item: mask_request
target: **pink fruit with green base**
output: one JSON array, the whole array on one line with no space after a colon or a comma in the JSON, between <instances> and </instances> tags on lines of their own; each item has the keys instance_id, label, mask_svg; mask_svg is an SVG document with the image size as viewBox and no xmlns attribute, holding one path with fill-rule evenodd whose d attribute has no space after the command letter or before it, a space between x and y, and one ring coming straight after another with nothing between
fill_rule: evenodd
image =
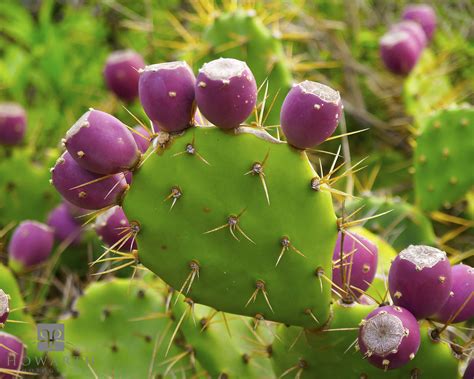
<instances>
[{"instance_id":1,"label":"pink fruit with green base","mask_svg":"<svg viewBox=\"0 0 474 379\"><path fill-rule=\"evenodd\" d=\"M9 262L10 267L15 271L20 272L34 267L47 261L52 251L54 240L54 233L53 229L46 225L36 221L27 220L20 223L13 233L8 246Z\"/></svg>"}]
</instances>

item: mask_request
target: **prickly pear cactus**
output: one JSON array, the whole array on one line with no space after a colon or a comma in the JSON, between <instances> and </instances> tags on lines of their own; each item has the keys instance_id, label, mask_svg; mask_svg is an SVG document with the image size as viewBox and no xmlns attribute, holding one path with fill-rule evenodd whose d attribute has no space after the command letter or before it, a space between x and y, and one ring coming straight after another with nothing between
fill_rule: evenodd
<instances>
[{"instance_id":1,"label":"prickly pear cactus","mask_svg":"<svg viewBox=\"0 0 474 379\"><path fill-rule=\"evenodd\" d=\"M209 51L205 58L197 63L200 68L204 62L222 57L239 59L247 62L256 79L257 83L263 83L268 78L268 96L266 108L276 99L266 121L266 125L278 125L281 105L292 83L292 77L280 39L268 29L254 11L246 11L241 9L236 11L219 14L208 28L204 31L202 39L209 44ZM262 99L265 92L263 88L260 92L260 99Z\"/></svg>"},{"instance_id":2,"label":"prickly pear cactus","mask_svg":"<svg viewBox=\"0 0 474 379\"><path fill-rule=\"evenodd\" d=\"M171 337L172 321L167 313L163 296L143 282L123 279L116 279L109 281L92 283L77 301L71 314L66 319L59 321L64 323L68 343L64 352L50 352L50 357L63 376L69 378L82 378L94 375L98 377L155 377L165 373L170 362L166 362L165 354L166 344ZM183 365L179 363L169 369L167 373L186 371ZM173 345L168 357L176 356L181 350Z\"/></svg>"},{"instance_id":3,"label":"prickly pear cactus","mask_svg":"<svg viewBox=\"0 0 474 379\"><path fill-rule=\"evenodd\" d=\"M219 312L209 307L197 304L188 303L181 295L176 304L171 308L176 321L183 318L180 331L184 337L187 348L195 357L209 377L216 378L228 377L233 378L273 378L273 371L268 357L263 354L258 354L257 351L271 345L274 336L267 330L261 330L268 327L263 322L255 328L253 320L249 318Z\"/></svg>"},{"instance_id":4,"label":"prickly pear cactus","mask_svg":"<svg viewBox=\"0 0 474 379\"><path fill-rule=\"evenodd\" d=\"M396 370L383 371L369 364L354 347L357 340L359 322L375 307L353 303L349 305L337 303L332 307L333 317L330 323L320 330L305 330L295 327L280 326L278 330L281 338L273 343L272 361L277 377L298 375L299 378L362 378L366 379L377 378L401 379L412 378L458 378L458 361L453 357L451 347L443 342L434 342L429 335L430 329L425 321L421 327L421 345L414 359L406 365Z\"/></svg>"},{"instance_id":5,"label":"prickly pear cactus","mask_svg":"<svg viewBox=\"0 0 474 379\"><path fill-rule=\"evenodd\" d=\"M141 168L134 174L133 185L124 202L123 207L131 223L140 228L137 237L140 261L174 288L183 292L195 302L211 306L221 311L309 327L317 326L314 317L323 322L329 317L330 286L325 283L321 286L316 271L331 272L332 255L337 233L337 225L330 194L325 191L312 189L311 182L316 175L305 153L273 139L264 132L240 128L235 131L225 132L216 128L192 128L180 136L174 136L147 159ZM163 134L158 136L158 141L170 136Z\"/></svg>"},{"instance_id":6,"label":"prickly pear cactus","mask_svg":"<svg viewBox=\"0 0 474 379\"><path fill-rule=\"evenodd\" d=\"M28 152L24 150L13 150L9 158L3 158L0 162L0 226L5 225L12 221L18 222L24 219L30 219L43 220L51 209L58 201L58 194L48 182L50 177L49 166L34 162Z\"/></svg>"},{"instance_id":7,"label":"prickly pear cactus","mask_svg":"<svg viewBox=\"0 0 474 379\"><path fill-rule=\"evenodd\" d=\"M451 204L461 199L468 191L474 187L474 170L467 168L474 159L474 108L466 106L446 109L437 112L425 120L417 139L414 157L415 175L414 179L416 199L422 210L429 211L435 211L443 206Z\"/></svg>"},{"instance_id":8,"label":"prickly pear cactus","mask_svg":"<svg viewBox=\"0 0 474 379\"><path fill-rule=\"evenodd\" d=\"M10 298L10 313L9 318L1 331L9 333L21 339L27 348L27 354L31 359L44 355L37 350L37 344L36 325L32 316L28 313L28 309L25 304L16 280L12 272L0 263L0 287Z\"/></svg>"},{"instance_id":9,"label":"prickly pear cactus","mask_svg":"<svg viewBox=\"0 0 474 379\"><path fill-rule=\"evenodd\" d=\"M363 218L390 211L391 212L379 217L367 221L364 226L365 228L381 237L391 245L395 250L399 251L411 244L424 244L433 246L436 245L436 237L430 220L416 207L398 198L384 198L371 195L351 202L347 206L347 210L348 214L362 207L361 211L358 213L358 217Z\"/></svg>"}]
</instances>

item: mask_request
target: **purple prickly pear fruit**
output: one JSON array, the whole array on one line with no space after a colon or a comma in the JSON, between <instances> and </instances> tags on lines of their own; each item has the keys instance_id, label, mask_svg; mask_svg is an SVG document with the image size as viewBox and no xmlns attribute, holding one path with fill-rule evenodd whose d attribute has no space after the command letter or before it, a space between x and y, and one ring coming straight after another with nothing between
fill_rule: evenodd
<instances>
[{"instance_id":1,"label":"purple prickly pear fruit","mask_svg":"<svg viewBox=\"0 0 474 379\"><path fill-rule=\"evenodd\" d=\"M149 132L143 127L141 126L137 126L133 129L138 133L132 132L132 134L134 139L141 153L145 153L150 145L151 139Z\"/></svg>"},{"instance_id":2,"label":"purple prickly pear fruit","mask_svg":"<svg viewBox=\"0 0 474 379\"><path fill-rule=\"evenodd\" d=\"M26 114L24 109L20 105L13 103L0 103L0 145L4 145L11 146L20 144L23 140L26 129Z\"/></svg>"},{"instance_id":3,"label":"purple prickly pear fruit","mask_svg":"<svg viewBox=\"0 0 474 379\"><path fill-rule=\"evenodd\" d=\"M9 297L1 288L0 290L0 327L7 321L9 314L10 311L9 306Z\"/></svg>"},{"instance_id":4,"label":"purple prickly pear fruit","mask_svg":"<svg viewBox=\"0 0 474 379\"><path fill-rule=\"evenodd\" d=\"M257 87L255 79L250 69L245 62L230 58L221 58L204 64L200 70L196 80L196 102L199 109L203 116L213 124L224 129L230 129L238 127L241 123L247 119L254 109L257 99Z\"/></svg>"},{"instance_id":5,"label":"purple prickly pear fruit","mask_svg":"<svg viewBox=\"0 0 474 379\"><path fill-rule=\"evenodd\" d=\"M440 310L443 305L448 299L452 284L452 277L450 264L445 252L429 246L417 245L410 245L409 247L401 251L392 263L390 268L388 281L390 294L394 304L406 308L418 319L426 318L433 315Z\"/></svg>"},{"instance_id":6,"label":"purple prickly pear fruit","mask_svg":"<svg viewBox=\"0 0 474 379\"><path fill-rule=\"evenodd\" d=\"M51 211L48 216L47 223L54 231L55 238L60 242L67 240L72 244L75 245L79 244L81 242L82 232L82 228L79 220L74 218L66 204L61 204Z\"/></svg>"},{"instance_id":7,"label":"purple prickly pear fruit","mask_svg":"<svg viewBox=\"0 0 474 379\"><path fill-rule=\"evenodd\" d=\"M435 31L437 23L435 10L430 6L426 4L413 4L407 6L404 10L402 18L405 20L409 20L417 22L422 28L425 33L428 40L431 40Z\"/></svg>"},{"instance_id":8,"label":"purple prickly pear fruit","mask_svg":"<svg viewBox=\"0 0 474 379\"><path fill-rule=\"evenodd\" d=\"M17 374L21 369L23 363L23 359L25 354L25 347L21 341L16 337L4 332L0 332L0 379L14 379L19 377L19 374Z\"/></svg>"},{"instance_id":9,"label":"purple prickly pear fruit","mask_svg":"<svg viewBox=\"0 0 474 379\"><path fill-rule=\"evenodd\" d=\"M427 38L425 33L419 24L413 21L407 20L395 24L390 28L390 32L404 31L410 34L416 41L420 50L426 47L427 43Z\"/></svg>"},{"instance_id":10,"label":"purple prickly pear fruit","mask_svg":"<svg viewBox=\"0 0 474 379\"><path fill-rule=\"evenodd\" d=\"M68 130L64 143L65 147L78 164L84 169L99 174L112 174L134 168L140 160L141 154L134 139L132 134L122 122L108 113L92 109L87 112Z\"/></svg>"},{"instance_id":11,"label":"purple prickly pear fruit","mask_svg":"<svg viewBox=\"0 0 474 379\"><path fill-rule=\"evenodd\" d=\"M116 174L112 176L104 176L90 172L80 167L67 151L57 161L55 165L52 169L52 183L60 194L69 202L78 207L85 209L101 209L119 203L125 191L129 187L124 177L123 173Z\"/></svg>"},{"instance_id":12,"label":"purple prickly pear fruit","mask_svg":"<svg viewBox=\"0 0 474 379\"><path fill-rule=\"evenodd\" d=\"M339 92L323 84L311 81L304 81L292 87L286 97L281 108L280 119L282 130L289 144L301 149L310 148L322 143L333 134L341 117L343 107Z\"/></svg>"},{"instance_id":13,"label":"purple prickly pear fruit","mask_svg":"<svg viewBox=\"0 0 474 379\"><path fill-rule=\"evenodd\" d=\"M417 62L421 52L421 49L416 39L409 32L400 30L401 31L388 31L380 40L380 55L387 69L393 73L399 75L407 75L413 69Z\"/></svg>"},{"instance_id":14,"label":"purple prickly pear fruit","mask_svg":"<svg viewBox=\"0 0 474 379\"><path fill-rule=\"evenodd\" d=\"M119 98L127 102L132 102L138 95L138 90L139 74L138 70L143 68L145 64L140 54L132 50L121 50L113 52L108 56L103 73L108 88Z\"/></svg>"},{"instance_id":15,"label":"purple prickly pear fruit","mask_svg":"<svg viewBox=\"0 0 474 379\"><path fill-rule=\"evenodd\" d=\"M108 246L112 246L117 250L129 251L137 249L136 241L132 233L132 228L122 208L117 206L111 208L97 217L95 225L95 230L98 235Z\"/></svg>"},{"instance_id":16,"label":"purple prickly pear fruit","mask_svg":"<svg viewBox=\"0 0 474 379\"><path fill-rule=\"evenodd\" d=\"M395 306L384 306L376 309L370 313L362 322L359 330L358 343L360 350L370 363L377 367L386 370L398 368L406 364L414 358L420 346L420 329L416 319L409 311L401 307Z\"/></svg>"},{"instance_id":17,"label":"purple prickly pear fruit","mask_svg":"<svg viewBox=\"0 0 474 379\"><path fill-rule=\"evenodd\" d=\"M464 264L460 264L451 267L452 279L452 284L448 299L441 309L437 313L434 318L438 321L445 323L457 323L465 321L474 317L474 298L473 294L474 290L474 268Z\"/></svg>"},{"instance_id":18,"label":"purple prickly pear fruit","mask_svg":"<svg viewBox=\"0 0 474 379\"><path fill-rule=\"evenodd\" d=\"M356 233L348 232L344 235L343 248L343 259L342 261L343 273L341 271L341 252L342 232L339 232L333 255L333 263L332 280L335 285L333 289L340 293L340 288L351 293L357 298L361 297L368 288L374 279L376 273L378 260L378 250L376 245ZM345 283L341 280L344 273Z\"/></svg>"},{"instance_id":19,"label":"purple prickly pear fruit","mask_svg":"<svg viewBox=\"0 0 474 379\"><path fill-rule=\"evenodd\" d=\"M10 267L16 272L20 272L45 262L50 257L54 242L54 233L53 229L46 225L35 221L27 220L20 223L14 232L8 245L9 263Z\"/></svg>"},{"instance_id":20,"label":"purple prickly pear fruit","mask_svg":"<svg viewBox=\"0 0 474 379\"><path fill-rule=\"evenodd\" d=\"M471 358L467 365L463 375L463 379L474 379L474 358Z\"/></svg>"},{"instance_id":21,"label":"purple prickly pear fruit","mask_svg":"<svg viewBox=\"0 0 474 379\"><path fill-rule=\"evenodd\" d=\"M195 98L194 87L196 79L191 69L187 63L183 61L177 61L151 65L146 67L140 71L139 90L140 101L146 113L152 122L155 132L159 130L169 132L178 132L192 126L192 120L195 110Z\"/></svg>"}]
</instances>

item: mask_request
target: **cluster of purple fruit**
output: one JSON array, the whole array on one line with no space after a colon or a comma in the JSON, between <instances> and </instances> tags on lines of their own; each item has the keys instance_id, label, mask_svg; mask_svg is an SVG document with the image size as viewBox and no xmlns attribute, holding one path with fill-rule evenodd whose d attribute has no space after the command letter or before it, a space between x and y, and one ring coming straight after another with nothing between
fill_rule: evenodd
<instances>
[{"instance_id":1,"label":"cluster of purple fruit","mask_svg":"<svg viewBox=\"0 0 474 379\"><path fill-rule=\"evenodd\" d=\"M83 239L84 229L82 218L88 215L88 210L79 208L65 201L50 212L46 224L31 220L26 220L19 224L13 233L8 246L9 262L11 268L18 272L34 269L48 260L51 254L55 241L68 245L79 245ZM97 217L94 228L97 235L105 244L118 250L129 251L137 248L136 242L130 237L124 237L130 224L121 207L114 206ZM0 321L2 316L0 311Z\"/></svg>"},{"instance_id":2,"label":"cluster of purple fruit","mask_svg":"<svg viewBox=\"0 0 474 379\"><path fill-rule=\"evenodd\" d=\"M415 66L423 50L432 38L436 27L436 14L431 6L423 4L407 6L403 12L402 21L393 25L388 32L384 34L380 40L380 54L387 69L396 74L401 75L407 75Z\"/></svg>"},{"instance_id":3,"label":"cluster of purple fruit","mask_svg":"<svg viewBox=\"0 0 474 379\"><path fill-rule=\"evenodd\" d=\"M359 333L358 343L360 350L371 364L383 369L394 369L404 365L414 358L420 345L420 329L417 320L428 319L447 325L466 321L474 316L474 268L462 264L451 266L444 251L432 247L420 245L416 246L412 245L400 252L391 265L388 278L388 289L394 305L383 305L372 312L362 321ZM378 255L377 247L365 238L355 233L346 233L343 241L340 233L334 252L333 273L334 290L339 293L349 291L363 303L366 291L375 277Z\"/></svg>"},{"instance_id":4,"label":"cluster of purple fruit","mask_svg":"<svg viewBox=\"0 0 474 379\"><path fill-rule=\"evenodd\" d=\"M257 86L253 75L246 63L238 60L221 58L204 64L196 78L187 63L182 61L154 64L139 70L138 91L141 103L151 122L151 134L142 128L132 130L112 115L93 109L86 112L68 131L63 142L66 149L52 170L52 182L60 194L72 204L85 209L102 209L120 203L124 193L129 187L132 172L139 166L143 153L147 150L151 140L160 132L179 133L196 124L196 107L208 121L223 129L237 128L248 118L255 108L257 100ZM326 140L336 130L342 111L342 103L338 92L320 83L305 81L294 86L288 94L281 110L281 127L290 145L302 149L312 147ZM105 71L112 76L114 66Z\"/></svg>"}]
</instances>

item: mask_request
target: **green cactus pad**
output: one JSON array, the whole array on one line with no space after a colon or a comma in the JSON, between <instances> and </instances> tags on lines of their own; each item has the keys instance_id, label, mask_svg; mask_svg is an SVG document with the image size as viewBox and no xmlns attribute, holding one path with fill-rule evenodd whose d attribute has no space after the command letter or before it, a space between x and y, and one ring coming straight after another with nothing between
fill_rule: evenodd
<instances>
[{"instance_id":1,"label":"green cactus pad","mask_svg":"<svg viewBox=\"0 0 474 379\"><path fill-rule=\"evenodd\" d=\"M451 204L461 199L470 189L474 188L474 170L469 168L474 160L474 107L459 107L441 110L425 120L417 139L414 155L415 177L414 176L416 200L420 207L426 211L434 211L447 204Z\"/></svg>"},{"instance_id":2,"label":"green cactus pad","mask_svg":"<svg viewBox=\"0 0 474 379\"><path fill-rule=\"evenodd\" d=\"M436 237L430 220L416 207L398 198L387 198L371 195L350 202L347 206L347 212L348 214L362 207L361 211L357 213L356 217L360 219L391 211L390 213L384 215L367 221L364 225L365 228L374 233L386 241L398 252L411 244L422 244L436 246Z\"/></svg>"},{"instance_id":3,"label":"green cactus pad","mask_svg":"<svg viewBox=\"0 0 474 379\"><path fill-rule=\"evenodd\" d=\"M279 377L286 372L288 377L293 377L300 371L300 378L325 378L344 379L348 378L361 379L398 379L421 378L458 378L458 361L453 357L451 349L447 344L439 342L433 342L429 336L429 330L426 322L421 327L421 346L413 361L401 368L385 372L369 364L353 346L358 334L358 323L375 307L355 304L347 306L336 303L333 307L333 320L327 327L328 331L305 331L301 328L281 326L279 330L280 339L275 340L273 347L273 354L272 361L276 376ZM340 330L346 328L355 330Z\"/></svg>"},{"instance_id":4,"label":"green cactus pad","mask_svg":"<svg viewBox=\"0 0 474 379\"><path fill-rule=\"evenodd\" d=\"M50 175L49 170L50 166L34 162L27 151L21 149L12 151L12 155L8 158L3 158L0 162L0 227L6 225L10 222L19 222L25 219L31 219L43 221L47 214L58 201L59 197L53 186L49 184Z\"/></svg>"},{"instance_id":5,"label":"green cactus pad","mask_svg":"<svg viewBox=\"0 0 474 379\"><path fill-rule=\"evenodd\" d=\"M17 282L12 272L0 263L0 289L10 296L10 313L9 318L1 331L9 333L19 338L27 347L27 355L32 360L32 364L43 355L37 348L37 336L36 325L33 317L29 314L21 293Z\"/></svg>"},{"instance_id":6,"label":"green cactus pad","mask_svg":"<svg viewBox=\"0 0 474 379\"><path fill-rule=\"evenodd\" d=\"M62 352L52 352L48 354L62 376L72 379L77 378L95 377L104 378L109 377L138 378L157 377L165 372L168 366L165 355L166 341L170 339L173 323L165 308L165 303L162 294L139 280L115 279L111 281L97 282L91 284L77 301L74 307L74 313L62 321L65 327L66 350ZM181 363L177 363L169 373L186 373L186 368ZM176 355L181 350L174 346L169 353L169 357Z\"/></svg>"},{"instance_id":7,"label":"green cactus pad","mask_svg":"<svg viewBox=\"0 0 474 379\"><path fill-rule=\"evenodd\" d=\"M337 222L329 192L311 189L311 181L316 175L305 154L273 139L267 133L243 128L228 133L216 128L194 128L175 138L151 156L134 176L134 181L123 205L129 220L139 224L138 244L141 262L177 290L189 287L190 278L194 277L189 295L196 303L208 305L221 311L249 316L263 315L264 319L311 327L316 325L311 313L320 320L325 321L329 315L330 287L326 282L322 287L315 271L320 267L327 273L331 272L332 254L337 235ZM259 175L247 174L256 162L264 163L264 177L269 196L267 200L262 179ZM282 241L286 236L290 243L277 267L276 262L283 249ZM190 142L196 150L195 154L183 153ZM172 199L172 190L179 189L179 197Z\"/></svg>"},{"instance_id":8,"label":"green cactus pad","mask_svg":"<svg viewBox=\"0 0 474 379\"><path fill-rule=\"evenodd\" d=\"M292 84L292 78L280 39L273 34L263 23L254 11L245 11L241 9L233 12L221 13L204 32L202 38L209 44L210 50L203 60L198 62L198 68L207 61L222 57L239 59L247 62L255 77L260 86L268 77L268 96L266 108L276 99L266 121L266 125L278 125L281 105ZM261 101L265 91L261 89L259 97Z\"/></svg>"},{"instance_id":9,"label":"green cactus pad","mask_svg":"<svg viewBox=\"0 0 474 379\"><path fill-rule=\"evenodd\" d=\"M273 378L273 371L269 359L261 353L265 346L270 346L273 339L272 335L261 336L261 329L266 328L265 323L258 324L258 330L254 331L254 324L252 320L246 317L218 312L208 306L187 304L181 295L178 301L172 310L176 320L183 319L180 329L188 347L192 349L193 354L210 378L220 378L226 375L230 378Z\"/></svg>"},{"instance_id":10,"label":"green cactus pad","mask_svg":"<svg viewBox=\"0 0 474 379\"><path fill-rule=\"evenodd\" d=\"M448 69L445 65L439 62L444 58L436 57L434 53L429 49L425 49L420 60L404 82L403 92L403 96L407 113L413 117L417 127L423 122L427 115L450 104L454 101L457 94L451 85L449 77L446 73Z\"/></svg>"}]
</instances>

